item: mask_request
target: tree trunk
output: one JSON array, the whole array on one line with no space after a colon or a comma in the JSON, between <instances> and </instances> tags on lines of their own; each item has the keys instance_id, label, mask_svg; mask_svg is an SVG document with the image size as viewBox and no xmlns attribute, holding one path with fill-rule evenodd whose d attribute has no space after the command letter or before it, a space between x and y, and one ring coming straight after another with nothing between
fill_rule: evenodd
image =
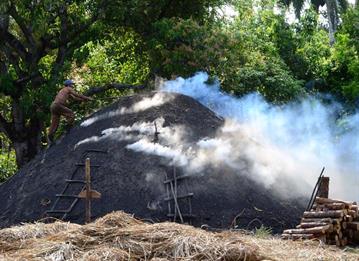
<instances>
[{"instance_id":1,"label":"tree trunk","mask_svg":"<svg viewBox=\"0 0 359 261\"><path fill-rule=\"evenodd\" d=\"M33 158L34 158L41 148L41 136L42 124L40 120L36 118L32 118L26 125L23 115L22 109L19 105L18 101L13 101L12 105L12 109L13 127L14 132L11 140L13 144L15 150L17 166L20 168L22 167Z\"/></svg>"},{"instance_id":2,"label":"tree trunk","mask_svg":"<svg viewBox=\"0 0 359 261\"><path fill-rule=\"evenodd\" d=\"M333 45L335 42L335 33L336 33L339 22L338 9L338 5L337 0L326 0L327 14L328 18L329 32L330 45Z\"/></svg>"}]
</instances>

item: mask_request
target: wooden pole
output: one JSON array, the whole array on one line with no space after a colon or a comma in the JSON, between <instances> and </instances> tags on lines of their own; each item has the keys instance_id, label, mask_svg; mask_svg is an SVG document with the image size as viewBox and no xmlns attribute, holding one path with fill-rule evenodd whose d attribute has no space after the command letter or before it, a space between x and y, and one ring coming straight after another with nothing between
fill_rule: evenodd
<instances>
[{"instance_id":1,"label":"wooden pole","mask_svg":"<svg viewBox=\"0 0 359 261\"><path fill-rule=\"evenodd\" d=\"M321 180L318 190L317 196L320 197L324 198L328 198L329 194L329 177L322 176L321 179Z\"/></svg>"},{"instance_id":2,"label":"wooden pole","mask_svg":"<svg viewBox=\"0 0 359 261\"><path fill-rule=\"evenodd\" d=\"M90 159L88 158L86 158L85 165L85 175L86 189L85 208L85 212L86 210L85 217L85 221L86 223L90 223L91 221L91 182L90 163Z\"/></svg>"}]
</instances>

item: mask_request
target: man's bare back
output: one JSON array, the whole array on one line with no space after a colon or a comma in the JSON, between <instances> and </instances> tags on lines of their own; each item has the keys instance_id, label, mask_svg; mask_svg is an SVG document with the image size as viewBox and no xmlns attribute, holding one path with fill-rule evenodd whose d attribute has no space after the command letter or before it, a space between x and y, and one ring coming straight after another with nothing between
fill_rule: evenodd
<instances>
[{"instance_id":1,"label":"man's bare back","mask_svg":"<svg viewBox=\"0 0 359 261\"><path fill-rule=\"evenodd\" d=\"M89 100L91 99L87 97L74 91L71 87L68 87L66 86L59 91L54 100L54 103L58 103L64 105L65 105L67 101L69 98L70 97L74 99L80 101Z\"/></svg>"}]
</instances>

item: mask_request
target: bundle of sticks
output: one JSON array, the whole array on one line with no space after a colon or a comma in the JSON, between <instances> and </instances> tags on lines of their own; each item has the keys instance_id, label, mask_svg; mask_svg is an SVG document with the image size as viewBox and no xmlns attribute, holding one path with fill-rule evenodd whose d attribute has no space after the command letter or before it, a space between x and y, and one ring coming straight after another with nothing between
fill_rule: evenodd
<instances>
[{"instance_id":1,"label":"bundle of sticks","mask_svg":"<svg viewBox=\"0 0 359 261\"><path fill-rule=\"evenodd\" d=\"M359 244L359 207L356 202L351 202L318 197L317 196L310 211L305 211L301 220L301 222L296 229L288 229L283 231L282 239L290 239L294 240L301 239L319 239L325 243L330 244L334 244L338 246L344 246L350 243Z\"/></svg>"}]
</instances>

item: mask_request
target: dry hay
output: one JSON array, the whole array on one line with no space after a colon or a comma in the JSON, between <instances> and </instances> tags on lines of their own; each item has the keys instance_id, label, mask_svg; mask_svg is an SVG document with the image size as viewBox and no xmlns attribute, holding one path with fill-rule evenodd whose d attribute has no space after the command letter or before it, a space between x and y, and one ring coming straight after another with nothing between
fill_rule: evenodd
<instances>
[{"instance_id":1,"label":"dry hay","mask_svg":"<svg viewBox=\"0 0 359 261\"><path fill-rule=\"evenodd\" d=\"M260 260L256 253L256 248L249 245L244 245L238 236L231 234L226 235L210 233L190 226L167 222L155 224L146 224L135 219L131 216L122 212L114 212L90 224L82 226L75 225L70 229L54 230L54 234L37 233L35 237L33 232L26 234L27 226L33 231L32 225L25 225L21 227L14 227L12 237L16 242L13 247L5 250L1 248L0 259L11 260L134 260L247 260ZM16 235L15 231L20 231L20 235ZM44 227L50 224L43 224Z\"/></svg>"},{"instance_id":2,"label":"dry hay","mask_svg":"<svg viewBox=\"0 0 359 261\"><path fill-rule=\"evenodd\" d=\"M317 239L309 240L299 240L295 241L287 240L283 240L278 236L273 236L259 237L242 233L241 239L245 244L257 246L257 251L258 255L265 255L268 260L304 261L310 260L325 261L359 261L359 248L354 246L351 247L339 248L335 246L326 245Z\"/></svg>"}]
</instances>

